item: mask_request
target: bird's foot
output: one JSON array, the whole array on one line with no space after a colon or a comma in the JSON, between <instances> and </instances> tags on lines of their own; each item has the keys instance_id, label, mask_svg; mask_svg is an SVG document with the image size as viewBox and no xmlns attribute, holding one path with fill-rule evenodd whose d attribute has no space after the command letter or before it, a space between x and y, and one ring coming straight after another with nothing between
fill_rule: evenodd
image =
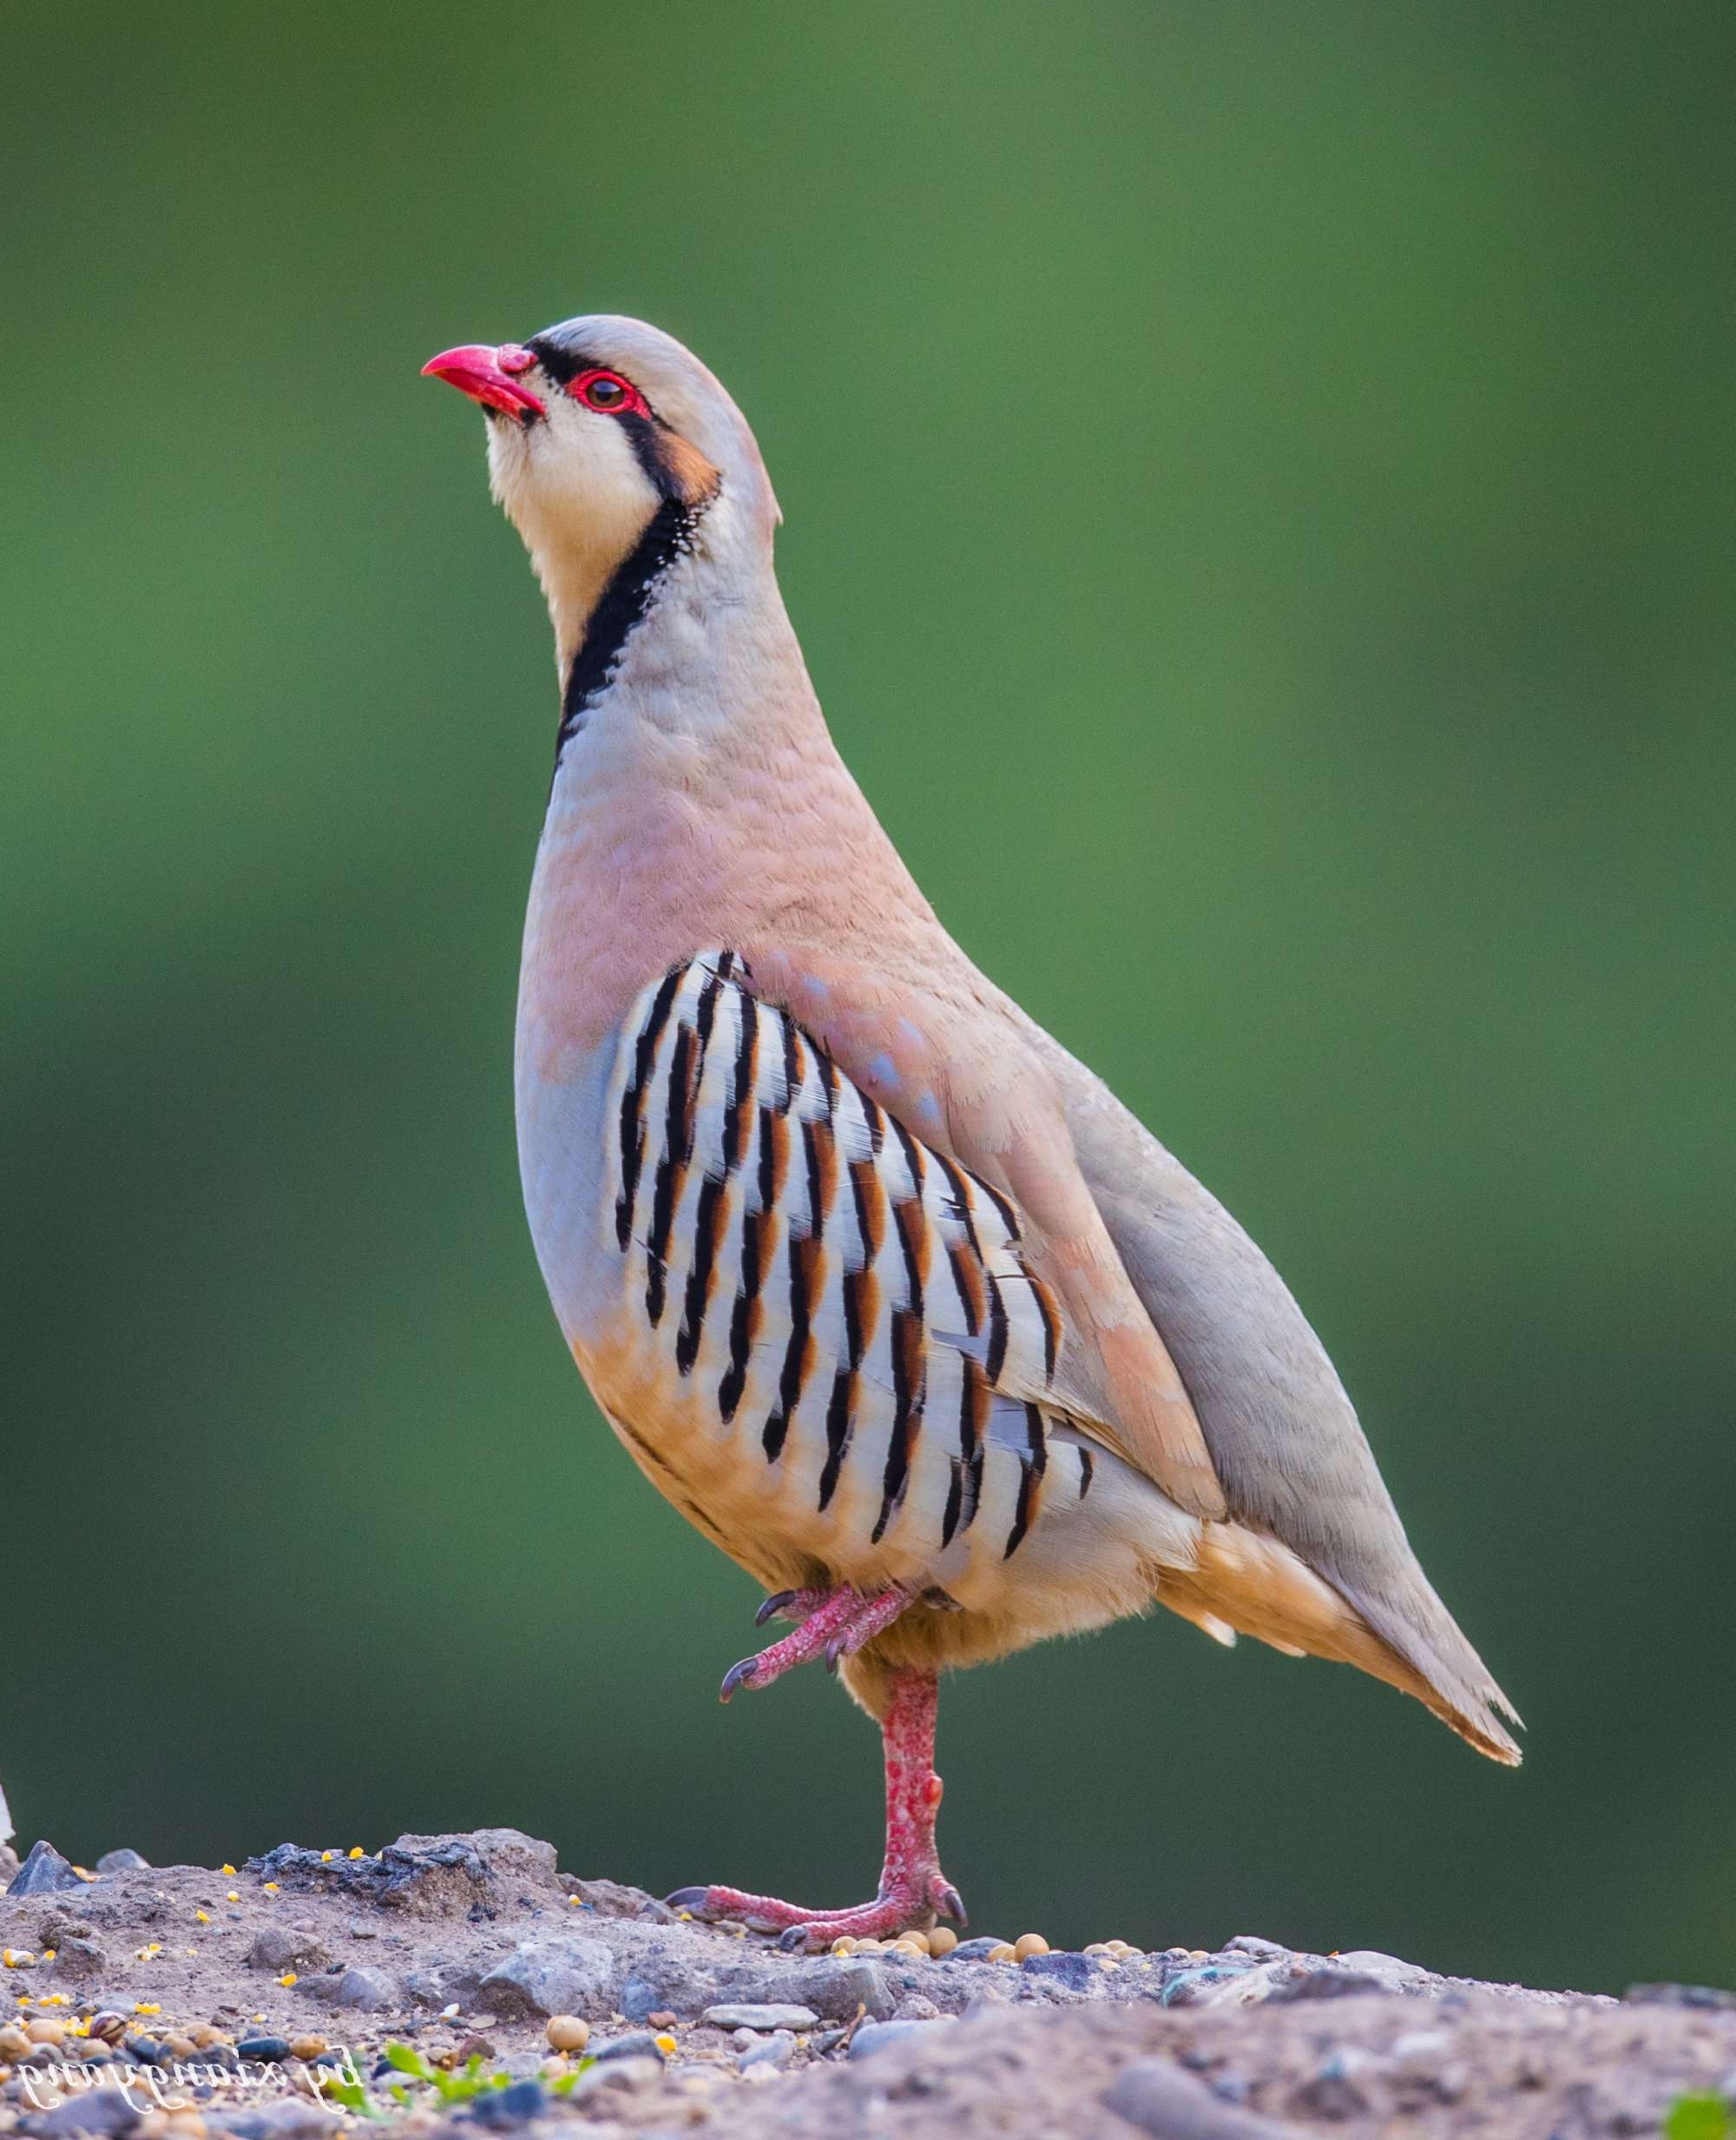
<instances>
[{"instance_id":1,"label":"bird's foot","mask_svg":"<svg viewBox=\"0 0 1736 2140\"><path fill-rule=\"evenodd\" d=\"M760 1653L735 1663L721 1682L720 1699L726 1703L739 1689L760 1689L797 1665L824 1656L828 1670L835 1670L840 1658L859 1649L893 1622L911 1602L904 1591L893 1589L871 1596L846 1584L829 1592L776 1593L761 1610L762 1620L776 1611L799 1610L803 1615L794 1632Z\"/></svg>"},{"instance_id":2,"label":"bird's foot","mask_svg":"<svg viewBox=\"0 0 1736 2140\"><path fill-rule=\"evenodd\" d=\"M802 1624L831 1593L820 1589L806 1588L780 1590L767 1596L756 1612L754 1621L755 1627L763 1626L774 1617L780 1617L798 1625Z\"/></svg>"},{"instance_id":3,"label":"bird's foot","mask_svg":"<svg viewBox=\"0 0 1736 2140\"><path fill-rule=\"evenodd\" d=\"M669 1906L704 1919L730 1919L758 1931L779 1933L779 1946L790 1951L819 1952L842 1938L888 1939L904 1931L930 1926L939 1914L969 1925L962 1898L935 1867L885 1883L874 1902L832 1911L800 1908L778 1900L719 1886L686 1887L666 1898Z\"/></svg>"}]
</instances>

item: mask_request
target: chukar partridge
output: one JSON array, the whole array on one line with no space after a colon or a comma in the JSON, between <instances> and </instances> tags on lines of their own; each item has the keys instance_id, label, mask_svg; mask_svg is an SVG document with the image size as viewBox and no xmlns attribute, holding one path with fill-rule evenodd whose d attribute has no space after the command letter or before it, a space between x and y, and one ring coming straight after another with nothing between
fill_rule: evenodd
<instances>
[{"instance_id":1,"label":"chukar partridge","mask_svg":"<svg viewBox=\"0 0 1736 2140\"><path fill-rule=\"evenodd\" d=\"M455 347L425 366L483 406L492 491L526 542L554 622L561 692L553 781L529 901L516 1032L516 1113L523 1188L536 1249L562 1331L606 1419L653 1485L769 1593L760 1613L793 1630L728 1671L722 1694L763 1687L797 1663L822 1658L884 1729L888 1842L877 1899L858 1907L815 1911L713 1885L671 1899L814 1946L964 1915L936 1854L933 1748L937 1673L1164 1604L1226 1642L1241 1630L1284 1651L1348 1662L1416 1696L1482 1753L1514 1763L1510 1705L1424 1578L1336 1372L1282 1281L1240 1227L1092 1074L975 967L943 928L838 754L813 693L773 570L777 504L752 431L720 382L679 342L630 318L575 318L519 344Z\"/></svg>"}]
</instances>

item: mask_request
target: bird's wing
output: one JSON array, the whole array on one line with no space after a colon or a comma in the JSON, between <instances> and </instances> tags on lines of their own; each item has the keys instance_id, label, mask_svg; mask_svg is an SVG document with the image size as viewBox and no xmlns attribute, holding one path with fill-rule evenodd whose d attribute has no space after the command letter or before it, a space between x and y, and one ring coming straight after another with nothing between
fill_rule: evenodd
<instances>
[{"instance_id":1,"label":"bird's wing","mask_svg":"<svg viewBox=\"0 0 1736 2140\"><path fill-rule=\"evenodd\" d=\"M1325 1349L1279 1274L1236 1221L1089 1071L1020 1012L1016 1019L1060 1088L1076 1162L1140 1300L1163 1338L1189 1391L1234 1519L1283 1543L1352 1606L1365 1625L1419 1674L1474 1742L1503 1761L1519 1758L1496 1712L1518 1721L1512 1706L1433 1590L1416 1557L1350 1399Z\"/></svg>"},{"instance_id":2,"label":"bird's wing","mask_svg":"<svg viewBox=\"0 0 1736 2140\"><path fill-rule=\"evenodd\" d=\"M1033 1556L1014 1558L1028 1535L1075 1520L1095 1537L1098 1426L1076 1415L1061 1373L1069 1333L1061 1305L1033 1260L1025 1217L1011 1196L883 1107L735 952L720 949L681 963L641 991L614 1042L602 1113L607 1156L595 1211L621 1287L613 1306L574 1346L602 1409L648 1472L693 1521L764 1580L790 1581L776 1554L787 1547L822 1564L829 1579L940 1584L958 1604L1004 1615ZM1153 1493L1138 1498L1149 1570L1129 1559L1125 1610L1143 1603L1158 1564L1192 1569L1200 1524ZM775 1481L782 1515L766 1499Z\"/></svg>"},{"instance_id":3,"label":"bird's wing","mask_svg":"<svg viewBox=\"0 0 1736 2140\"><path fill-rule=\"evenodd\" d=\"M773 951L755 963L756 986L787 1001L854 1079L1020 1211L1025 1257L1057 1300L1066 1333L1056 1379L1072 1415L1194 1514L1209 1519L1192 1603L1172 1580L1163 1600L1203 1622L1219 1617L1271 1642L1352 1662L1417 1696L1492 1758L1516 1761L1518 1751L1497 1714L1513 1709L1426 1580L1332 1362L1278 1274L1249 1237L1090 1072L972 969L924 966L901 978L864 960L786 958Z\"/></svg>"},{"instance_id":4,"label":"bird's wing","mask_svg":"<svg viewBox=\"0 0 1736 2140\"><path fill-rule=\"evenodd\" d=\"M1017 1213L1023 1263L1057 1307L1063 1337L1046 1386L1008 1393L1060 1404L1084 1431L1143 1472L1186 1513L1211 1520L1227 1508L1194 1407L1163 1340L1134 1290L1074 1154L1060 1088L1038 1057L999 1013L973 970L901 977L832 952L792 958L776 946L746 952L755 994L784 1008L819 1040L841 1070L889 1115Z\"/></svg>"}]
</instances>

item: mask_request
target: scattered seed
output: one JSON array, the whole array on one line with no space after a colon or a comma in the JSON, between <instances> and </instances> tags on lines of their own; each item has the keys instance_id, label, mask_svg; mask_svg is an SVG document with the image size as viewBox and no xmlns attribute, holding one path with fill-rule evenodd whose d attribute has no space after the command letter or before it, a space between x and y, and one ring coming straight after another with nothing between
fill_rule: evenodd
<instances>
[{"instance_id":1,"label":"scattered seed","mask_svg":"<svg viewBox=\"0 0 1736 2140\"><path fill-rule=\"evenodd\" d=\"M362 1859L365 1854L365 1851L361 1846L352 1847L347 1854L349 1859L352 1860Z\"/></svg>"},{"instance_id":2,"label":"scattered seed","mask_svg":"<svg viewBox=\"0 0 1736 2140\"><path fill-rule=\"evenodd\" d=\"M232 1903L239 1902L240 1899L238 1891L232 1890L227 1893L226 1900Z\"/></svg>"},{"instance_id":3,"label":"scattered seed","mask_svg":"<svg viewBox=\"0 0 1736 2140\"><path fill-rule=\"evenodd\" d=\"M286 1988L293 1987L299 1980L298 1973L292 1971L279 1976L276 1980L279 1986Z\"/></svg>"},{"instance_id":4,"label":"scattered seed","mask_svg":"<svg viewBox=\"0 0 1736 2140\"><path fill-rule=\"evenodd\" d=\"M654 2042L666 2058L674 2056L677 2049L677 2040L673 2034L665 2031L658 2034L654 2038Z\"/></svg>"},{"instance_id":5,"label":"scattered seed","mask_svg":"<svg viewBox=\"0 0 1736 2140\"><path fill-rule=\"evenodd\" d=\"M233 1864L226 1863L219 1869L223 1876L233 1877L236 1875L236 1869Z\"/></svg>"},{"instance_id":6,"label":"scattered seed","mask_svg":"<svg viewBox=\"0 0 1736 2140\"><path fill-rule=\"evenodd\" d=\"M580 2017L563 2014L549 2018L545 2031L548 2043L552 2050L561 2052L582 2051L589 2043L590 2031L589 2024Z\"/></svg>"},{"instance_id":7,"label":"scattered seed","mask_svg":"<svg viewBox=\"0 0 1736 2140\"><path fill-rule=\"evenodd\" d=\"M161 2012L161 2004L144 2002L135 2002L133 2010L135 2013L143 2016L154 2016Z\"/></svg>"},{"instance_id":8,"label":"scattered seed","mask_svg":"<svg viewBox=\"0 0 1736 2140\"><path fill-rule=\"evenodd\" d=\"M274 1894L279 1892L279 1884L273 1881L268 1881L263 1884L263 1893Z\"/></svg>"}]
</instances>

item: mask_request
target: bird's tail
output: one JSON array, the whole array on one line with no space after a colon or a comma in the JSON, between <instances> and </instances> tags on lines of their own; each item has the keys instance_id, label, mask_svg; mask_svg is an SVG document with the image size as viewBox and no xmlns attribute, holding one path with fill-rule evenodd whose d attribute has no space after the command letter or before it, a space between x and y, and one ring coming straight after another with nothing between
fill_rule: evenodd
<instances>
[{"instance_id":1,"label":"bird's tail","mask_svg":"<svg viewBox=\"0 0 1736 2140\"><path fill-rule=\"evenodd\" d=\"M1318 1573L1282 1542L1243 1524L1227 1522L1203 1524L1195 1567L1187 1571L1166 1570L1158 1586L1159 1601L1223 1639L1230 1629L1247 1634L1288 1655L1310 1655L1351 1664L1415 1697L1479 1752L1504 1765L1518 1765L1521 1751L1503 1720L1522 1721L1413 1561L1395 1597L1359 1597Z\"/></svg>"}]
</instances>

